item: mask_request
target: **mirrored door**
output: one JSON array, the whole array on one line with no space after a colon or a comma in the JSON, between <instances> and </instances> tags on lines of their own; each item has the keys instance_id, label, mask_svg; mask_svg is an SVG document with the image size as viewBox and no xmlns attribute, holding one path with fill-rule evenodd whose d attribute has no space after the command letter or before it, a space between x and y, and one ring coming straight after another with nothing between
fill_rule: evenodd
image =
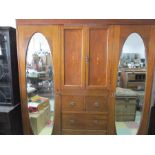
<instances>
[{"instance_id":1,"label":"mirrored door","mask_svg":"<svg viewBox=\"0 0 155 155\"><path fill-rule=\"evenodd\" d=\"M21 98L22 104L21 102L22 112L23 124L24 134L47 135L56 134L60 133L60 126L59 122L60 117L57 117L60 104L60 97L59 93L60 89L60 83L58 78L60 70L60 65L59 34L59 30L58 26L18 26L18 32L20 32L18 35L18 51L20 83Z\"/></svg>"},{"instance_id":2,"label":"mirrored door","mask_svg":"<svg viewBox=\"0 0 155 155\"><path fill-rule=\"evenodd\" d=\"M53 63L51 59L52 57L52 51L49 46L47 40L43 34L39 33L34 33L29 43L27 51L26 64L26 75L27 97L28 99L27 104L29 115L30 123L34 134L43 135L41 134L48 135L52 133L54 117L54 106L55 102L54 95L54 82L53 75L54 77Z\"/></svg>"},{"instance_id":3,"label":"mirrored door","mask_svg":"<svg viewBox=\"0 0 155 155\"><path fill-rule=\"evenodd\" d=\"M144 26L132 25L130 26L114 26L113 52L111 54L111 96L110 100L112 104L109 107L112 115L109 118L109 125L110 123L109 129L111 134L125 135L148 134L148 125L150 109L151 91L152 84L153 74L152 75L153 64L152 60L154 56L153 47L154 38L151 34L151 26Z\"/></svg>"},{"instance_id":4,"label":"mirrored door","mask_svg":"<svg viewBox=\"0 0 155 155\"><path fill-rule=\"evenodd\" d=\"M127 38L123 46L119 62L118 71L117 84L116 91L115 112L116 130L118 135L136 135L139 128L143 110L145 90L147 71L147 62L146 57L145 46L143 41L141 37L138 33L131 33Z\"/></svg>"}]
</instances>

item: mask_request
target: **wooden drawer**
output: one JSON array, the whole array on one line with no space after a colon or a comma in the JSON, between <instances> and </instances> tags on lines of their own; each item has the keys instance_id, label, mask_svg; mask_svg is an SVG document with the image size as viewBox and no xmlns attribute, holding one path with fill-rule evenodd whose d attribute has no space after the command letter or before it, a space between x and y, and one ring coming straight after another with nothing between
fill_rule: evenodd
<instances>
[{"instance_id":1,"label":"wooden drawer","mask_svg":"<svg viewBox=\"0 0 155 155\"><path fill-rule=\"evenodd\" d=\"M63 129L62 132L63 135L106 135L107 133L107 131L105 130L77 130L67 129Z\"/></svg>"},{"instance_id":2,"label":"wooden drawer","mask_svg":"<svg viewBox=\"0 0 155 155\"><path fill-rule=\"evenodd\" d=\"M84 97L82 96L62 96L62 111L84 111L85 110L84 101Z\"/></svg>"},{"instance_id":3,"label":"wooden drawer","mask_svg":"<svg viewBox=\"0 0 155 155\"><path fill-rule=\"evenodd\" d=\"M62 115L62 128L65 129L81 129L86 130L84 129L89 130L106 130L107 126L107 116L104 114L94 114L82 113L70 114L72 113L67 114L67 113Z\"/></svg>"},{"instance_id":4,"label":"wooden drawer","mask_svg":"<svg viewBox=\"0 0 155 155\"><path fill-rule=\"evenodd\" d=\"M108 105L107 98L102 96L87 96L85 99L86 107L86 111L94 111L103 112L107 112L108 110Z\"/></svg>"},{"instance_id":5,"label":"wooden drawer","mask_svg":"<svg viewBox=\"0 0 155 155\"><path fill-rule=\"evenodd\" d=\"M3 123L8 121L8 118L6 114L4 113L0 113L0 123Z\"/></svg>"}]
</instances>

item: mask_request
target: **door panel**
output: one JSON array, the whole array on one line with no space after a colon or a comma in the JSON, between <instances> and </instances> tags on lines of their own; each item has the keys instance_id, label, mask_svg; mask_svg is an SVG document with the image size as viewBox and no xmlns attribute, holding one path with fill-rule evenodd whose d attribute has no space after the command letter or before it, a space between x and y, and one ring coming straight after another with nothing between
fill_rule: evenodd
<instances>
[{"instance_id":1,"label":"door panel","mask_svg":"<svg viewBox=\"0 0 155 155\"><path fill-rule=\"evenodd\" d=\"M87 87L90 88L105 88L107 84L107 77L108 53L108 28L104 27L99 28L95 27L97 28L89 28L88 49L88 51L86 59L88 59L87 62L88 63L87 68Z\"/></svg>"},{"instance_id":2,"label":"door panel","mask_svg":"<svg viewBox=\"0 0 155 155\"><path fill-rule=\"evenodd\" d=\"M63 29L63 44L64 48L62 60L63 60L64 64L62 67L62 75L63 87L66 88L79 88L83 87L83 68L84 70L83 63L83 29L80 27L74 28L68 27Z\"/></svg>"}]
</instances>

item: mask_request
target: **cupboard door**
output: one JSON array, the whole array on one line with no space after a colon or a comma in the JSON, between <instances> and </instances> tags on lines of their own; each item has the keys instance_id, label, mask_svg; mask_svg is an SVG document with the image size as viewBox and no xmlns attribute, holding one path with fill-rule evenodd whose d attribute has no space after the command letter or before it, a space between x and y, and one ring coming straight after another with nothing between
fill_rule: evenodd
<instances>
[{"instance_id":1,"label":"cupboard door","mask_svg":"<svg viewBox=\"0 0 155 155\"><path fill-rule=\"evenodd\" d=\"M83 40L83 29L80 27L65 27L63 30L63 47L62 66L62 76L63 88L82 88L84 84L84 71L83 52L83 47L84 49Z\"/></svg>"},{"instance_id":2,"label":"cupboard door","mask_svg":"<svg viewBox=\"0 0 155 155\"><path fill-rule=\"evenodd\" d=\"M88 42L88 49L86 58L87 68L87 87L90 88L103 88L107 87L107 79L108 73L107 75L108 65L108 28L106 27L97 28L99 27L92 27L94 28L89 28L88 37L87 36Z\"/></svg>"}]
</instances>

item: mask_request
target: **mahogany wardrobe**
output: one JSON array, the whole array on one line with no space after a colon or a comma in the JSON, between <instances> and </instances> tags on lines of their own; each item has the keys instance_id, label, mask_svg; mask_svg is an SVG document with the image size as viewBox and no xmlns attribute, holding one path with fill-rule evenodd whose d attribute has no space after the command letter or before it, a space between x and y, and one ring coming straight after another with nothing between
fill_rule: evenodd
<instances>
[{"instance_id":1,"label":"mahogany wardrobe","mask_svg":"<svg viewBox=\"0 0 155 155\"><path fill-rule=\"evenodd\" d=\"M53 63L54 99L53 130L50 134L73 134L92 135L96 134L101 135L111 135L116 134L115 119L115 96L118 67L122 47L128 36L132 33L138 33L143 40L145 47L147 63L146 89L144 99L144 104L139 128L137 134L147 134L149 120L151 96L153 76L155 54L155 20L94 20L96 19L90 20L80 19L74 20L62 19L46 19L42 20L40 19L34 20L30 19L17 19L17 36L18 54L19 70L20 88L21 100L22 114L24 134L34 134L30 122L27 101L28 103L26 80L26 61L28 46L32 37L36 33L40 33L45 36L51 51L50 57Z\"/></svg>"}]
</instances>

